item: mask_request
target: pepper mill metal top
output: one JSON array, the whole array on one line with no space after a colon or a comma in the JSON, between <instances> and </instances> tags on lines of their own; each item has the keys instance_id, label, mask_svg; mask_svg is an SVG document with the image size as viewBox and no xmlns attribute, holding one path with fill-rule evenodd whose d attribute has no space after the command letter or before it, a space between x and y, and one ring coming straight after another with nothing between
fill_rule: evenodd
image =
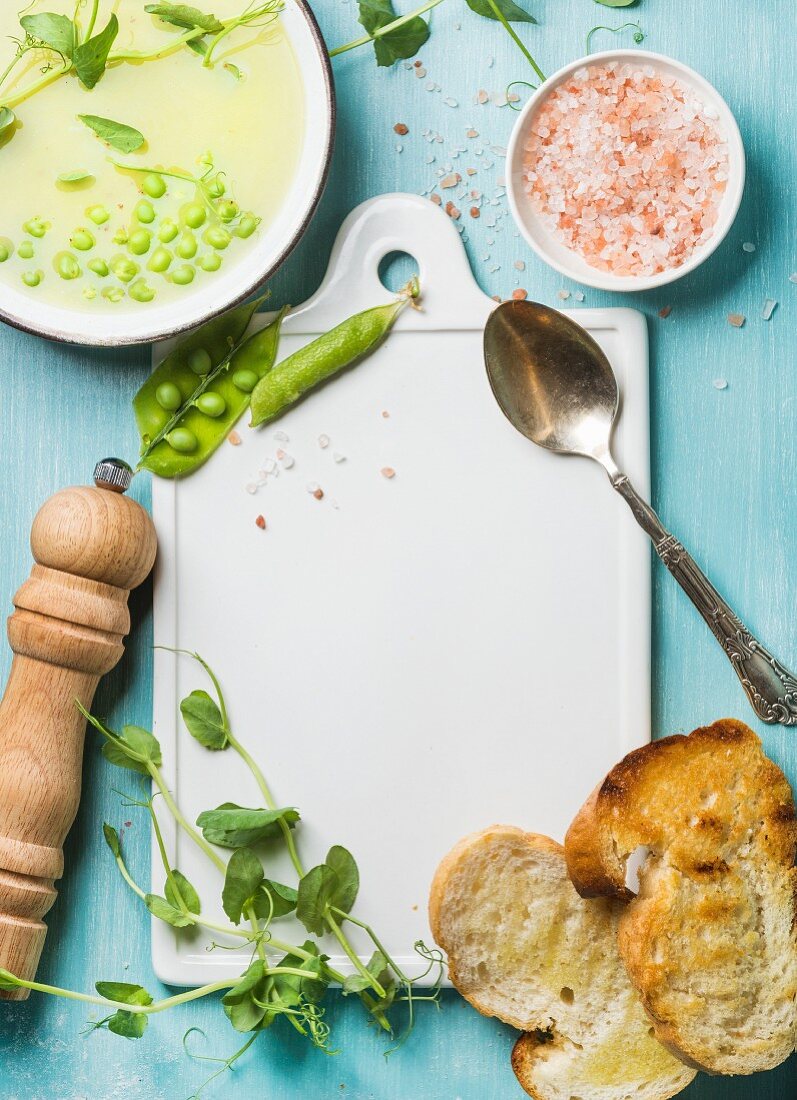
<instances>
[{"instance_id":1,"label":"pepper mill metal top","mask_svg":"<svg viewBox=\"0 0 797 1100\"><path fill-rule=\"evenodd\" d=\"M130 486L134 474L130 465L119 458L108 457L99 461L95 467L93 477L96 487L109 490L114 492L125 493Z\"/></svg>"}]
</instances>

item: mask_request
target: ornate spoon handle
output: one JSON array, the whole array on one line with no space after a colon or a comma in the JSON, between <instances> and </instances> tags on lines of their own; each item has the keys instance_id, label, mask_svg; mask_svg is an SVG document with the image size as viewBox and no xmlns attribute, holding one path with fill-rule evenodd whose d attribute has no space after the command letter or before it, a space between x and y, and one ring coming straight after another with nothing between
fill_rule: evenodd
<instances>
[{"instance_id":1,"label":"ornate spoon handle","mask_svg":"<svg viewBox=\"0 0 797 1100\"><path fill-rule=\"evenodd\" d=\"M734 669L756 714L763 722L797 726L797 678L768 652L741 621L703 573L683 546L664 526L654 511L636 491L626 475L609 469L612 485L627 502L641 527L649 534L659 557L687 594L722 646Z\"/></svg>"}]
</instances>

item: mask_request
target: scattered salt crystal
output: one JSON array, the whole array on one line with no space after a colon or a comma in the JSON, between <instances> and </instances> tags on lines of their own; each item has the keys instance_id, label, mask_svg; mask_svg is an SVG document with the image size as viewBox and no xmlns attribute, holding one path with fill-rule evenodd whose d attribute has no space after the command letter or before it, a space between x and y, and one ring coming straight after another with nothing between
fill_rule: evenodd
<instances>
[{"instance_id":1,"label":"scattered salt crystal","mask_svg":"<svg viewBox=\"0 0 797 1100\"><path fill-rule=\"evenodd\" d=\"M557 293L557 297L561 300L566 300L570 298L571 294L569 290L564 289L560 289Z\"/></svg>"},{"instance_id":2,"label":"scattered salt crystal","mask_svg":"<svg viewBox=\"0 0 797 1100\"><path fill-rule=\"evenodd\" d=\"M793 283L797 283L797 272L793 273L789 276L789 281Z\"/></svg>"},{"instance_id":3,"label":"scattered salt crystal","mask_svg":"<svg viewBox=\"0 0 797 1100\"><path fill-rule=\"evenodd\" d=\"M722 378L718 378L713 381L713 386L718 390L724 390L728 388L728 383L726 379Z\"/></svg>"},{"instance_id":4,"label":"scattered salt crystal","mask_svg":"<svg viewBox=\"0 0 797 1100\"><path fill-rule=\"evenodd\" d=\"M427 74L427 70L422 66L420 66L415 69L415 75L420 79L425 78Z\"/></svg>"},{"instance_id":5,"label":"scattered salt crystal","mask_svg":"<svg viewBox=\"0 0 797 1100\"><path fill-rule=\"evenodd\" d=\"M399 153L403 152L403 145L399 143L397 143L395 147L396 152Z\"/></svg>"},{"instance_id":6,"label":"scattered salt crystal","mask_svg":"<svg viewBox=\"0 0 797 1100\"><path fill-rule=\"evenodd\" d=\"M585 296L583 292L576 291L573 296L576 301L581 302L585 301Z\"/></svg>"},{"instance_id":7,"label":"scattered salt crystal","mask_svg":"<svg viewBox=\"0 0 797 1100\"><path fill-rule=\"evenodd\" d=\"M490 56L487 60L487 66L488 68L492 68L495 60L493 56Z\"/></svg>"},{"instance_id":8,"label":"scattered salt crystal","mask_svg":"<svg viewBox=\"0 0 797 1100\"><path fill-rule=\"evenodd\" d=\"M282 464L284 469L291 469L295 464L295 459L290 454L285 454L282 460Z\"/></svg>"},{"instance_id":9,"label":"scattered salt crystal","mask_svg":"<svg viewBox=\"0 0 797 1100\"><path fill-rule=\"evenodd\" d=\"M232 430L229 434L227 438L229 443L234 446L239 446L242 442L241 438L239 434L236 430Z\"/></svg>"},{"instance_id":10,"label":"scattered salt crystal","mask_svg":"<svg viewBox=\"0 0 797 1100\"><path fill-rule=\"evenodd\" d=\"M770 298L766 298L762 311L762 319L766 321L770 320L777 306L777 300Z\"/></svg>"},{"instance_id":11,"label":"scattered salt crystal","mask_svg":"<svg viewBox=\"0 0 797 1100\"><path fill-rule=\"evenodd\" d=\"M516 270L520 271L524 271L526 266L524 261L520 260L516 260L513 265Z\"/></svg>"},{"instance_id":12,"label":"scattered salt crystal","mask_svg":"<svg viewBox=\"0 0 797 1100\"><path fill-rule=\"evenodd\" d=\"M484 90L479 90L476 99L479 104L484 104L488 102L489 98L489 94Z\"/></svg>"},{"instance_id":13,"label":"scattered salt crystal","mask_svg":"<svg viewBox=\"0 0 797 1100\"><path fill-rule=\"evenodd\" d=\"M346 461L346 456L339 452L333 452L333 460L339 464Z\"/></svg>"},{"instance_id":14,"label":"scattered salt crystal","mask_svg":"<svg viewBox=\"0 0 797 1100\"><path fill-rule=\"evenodd\" d=\"M474 129L469 129L466 133L467 138L472 139L477 138L480 134Z\"/></svg>"},{"instance_id":15,"label":"scattered salt crystal","mask_svg":"<svg viewBox=\"0 0 797 1100\"><path fill-rule=\"evenodd\" d=\"M255 522L257 527L262 530L266 530L266 520L262 514L257 516Z\"/></svg>"},{"instance_id":16,"label":"scattered salt crystal","mask_svg":"<svg viewBox=\"0 0 797 1100\"><path fill-rule=\"evenodd\" d=\"M248 482L245 486L246 492L253 495L258 492L258 485L253 482Z\"/></svg>"},{"instance_id":17,"label":"scattered salt crystal","mask_svg":"<svg viewBox=\"0 0 797 1100\"><path fill-rule=\"evenodd\" d=\"M390 414L388 410L383 410L381 414L382 418L386 419L390 418Z\"/></svg>"},{"instance_id":18,"label":"scattered salt crystal","mask_svg":"<svg viewBox=\"0 0 797 1100\"><path fill-rule=\"evenodd\" d=\"M331 507L335 510L339 510L340 507L338 501L331 498L330 503Z\"/></svg>"},{"instance_id":19,"label":"scattered salt crystal","mask_svg":"<svg viewBox=\"0 0 797 1100\"><path fill-rule=\"evenodd\" d=\"M280 430L275 433L274 437L278 442L289 443L289 436L282 430Z\"/></svg>"},{"instance_id":20,"label":"scattered salt crystal","mask_svg":"<svg viewBox=\"0 0 797 1100\"><path fill-rule=\"evenodd\" d=\"M277 465L275 460L271 458L267 458L263 464L263 472L267 475L275 473L277 469Z\"/></svg>"},{"instance_id":21,"label":"scattered salt crystal","mask_svg":"<svg viewBox=\"0 0 797 1100\"><path fill-rule=\"evenodd\" d=\"M328 435L324 434L320 434L318 438L318 444L321 449L326 449L329 445L330 440Z\"/></svg>"},{"instance_id":22,"label":"scattered salt crystal","mask_svg":"<svg viewBox=\"0 0 797 1100\"><path fill-rule=\"evenodd\" d=\"M669 316L672 311L672 305L666 305L658 311L658 316L663 319L665 319Z\"/></svg>"},{"instance_id":23,"label":"scattered salt crystal","mask_svg":"<svg viewBox=\"0 0 797 1100\"><path fill-rule=\"evenodd\" d=\"M461 181L461 177L459 173L453 172L443 177L440 181L440 187L443 189L448 189L457 186Z\"/></svg>"},{"instance_id":24,"label":"scattered salt crystal","mask_svg":"<svg viewBox=\"0 0 797 1100\"><path fill-rule=\"evenodd\" d=\"M528 295L526 290L522 288L518 288L513 291L512 295L512 299L521 301L526 299Z\"/></svg>"},{"instance_id":25,"label":"scattered salt crystal","mask_svg":"<svg viewBox=\"0 0 797 1100\"><path fill-rule=\"evenodd\" d=\"M749 242L744 242L742 245L742 250L746 253L754 253L756 249L755 243Z\"/></svg>"},{"instance_id":26,"label":"scattered salt crystal","mask_svg":"<svg viewBox=\"0 0 797 1100\"><path fill-rule=\"evenodd\" d=\"M496 156L505 157L507 151L505 147L497 145L490 145L490 151Z\"/></svg>"},{"instance_id":27,"label":"scattered salt crystal","mask_svg":"<svg viewBox=\"0 0 797 1100\"><path fill-rule=\"evenodd\" d=\"M391 467L383 467L380 471L383 477L389 480L395 478L395 470Z\"/></svg>"},{"instance_id":28,"label":"scattered salt crystal","mask_svg":"<svg viewBox=\"0 0 797 1100\"><path fill-rule=\"evenodd\" d=\"M307 484L307 489L308 493L315 497L315 498L319 500L323 498L323 492L317 482L311 482Z\"/></svg>"},{"instance_id":29,"label":"scattered salt crystal","mask_svg":"<svg viewBox=\"0 0 797 1100\"><path fill-rule=\"evenodd\" d=\"M430 200L436 205L440 206L442 204L442 200L440 196L433 192L430 196Z\"/></svg>"},{"instance_id":30,"label":"scattered salt crystal","mask_svg":"<svg viewBox=\"0 0 797 1100\"><path fill-rule=\"evenodd\" d=\"M455 108L458 107L458 101L450 97L443 100L445 105L451 108Z\"/></svg>"},{"instance_id":31,"label":"scattered salt crystal","mask_svg":"<svg viewBox=\"0 0 797 1100\"><path fill-rule=\"evenodd\" d=\"M281 460L285 458L285 453L283 449L279 448L278 448L276 452L276 459Z\"/></svg>"},{"instance_id":32,"label":"scattered salt crystal","mask_svg":"<svg viewBox=\"0 0 797 1100\"><path fill-rule=\"evenodd\" d=\"M733 327L740 328L745 324L746 317L741 314L732 313L728 315L728 321Z\"/></svg>"},{"instance_id":33,"label":"scattered salt crystal","mask_svg":"<svg viewBox=\"0 0 797 1100\"><path fill-rule=\"evenodd\" d=\"M461 211L455 206L453 202L450 201L445 204L445 212L454 220L458 220L461 215Z\"/></svg>"},{"instance_id":34,"label":"scattered salt crystal","mask_svg":"<svg viewBox=\"0 0 797 1100\"><path fill-rule=\"evenodd\" d=\"M479 207L474 205L470 207L469 213L472 218L477 219L480 217L480 211Z\"/></svg>"}]
</instances>

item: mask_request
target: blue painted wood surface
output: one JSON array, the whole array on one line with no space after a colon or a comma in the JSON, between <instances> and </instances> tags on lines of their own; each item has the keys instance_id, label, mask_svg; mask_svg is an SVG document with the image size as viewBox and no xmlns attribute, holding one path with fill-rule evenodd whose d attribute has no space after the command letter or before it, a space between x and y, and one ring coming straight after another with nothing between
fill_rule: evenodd
<instances>
[{"instance_id":1,"label":"blue painted wood surface","mask_svg":"<svg viewBox=\"0 0 797 1100\"><path fill-rule=\"evenodd\" d=\"M797 413L796 288L787 278L797 267L797 103L793 81L797 8L792 0L763 0L753 8L731 0L644 0L628 11L613 12L588 0L524 0L540 21L519 31L547 73L582 53L589 27L639 18L647 37L644 46L691 63L719 88L737 115L749 156L749 180L742 210L728 240L705 266L670 289L627 298L585 290L586 305L631 304L648 315L652 342L653 477L655 504L751 625L787 663L797 666L794 608L797 604L797 485L794 420ZM448 0L433 13L433 37L421 52L425 78L404 67L377 71L367 47L335 61L341 117L334 168L324 203L303 244L272 284L276 301L302 301L321 279L332 237L343 216L360 200L385 190L426 191L444 166L479 168L473 184L490 198L504 164L488 146L504 146L514 117L507 107L473 104L478 89L501 94L509 80L528 76L522 58L498 26L476 18L461 0ZM60 348L6 329L0 330L0 500L0 602L6 606L30 567L27 533L38 504L60 486L87 481L97 455L136 453L129 399L149 368L145 349L109 353ZM207 1097L315 1100L516 1100L522 1095L508 1066L511 1030L482 1018L451 993L438 1012L424 1013L408 1046L386 1062L358 1007L336 997L330 1011L340 1055L326 1058L281 1027L267 1033L242 1065L208 1089ZM87 1012L80 1006L36 996L28 1004L0 1008L0 1095L3 1099L178 1100L191 1094L212 1068L185 1058L181 1036L191 1026L206 1032L192 1041L203 1054L228 1055L236 1045L216 1003L197 1004L156 1020L138 1045L104 1033L83 1034ZM97 977L139 981L157 990L150 967L148 921L118 878L101 839L101 823L129 818L111 787L120 781L89 739L83 807L67 846L67 872L50 926L40 977L62 985L89 990ZM755 725L733 675L705 626L660 566L654 565L654 727L657 735L685 730L720 716L736 714ZM506 296L519 284L533 297L556 305L559 289L578 290L544 267L517 238L507 216L488 224L506 205L484 208L477 223L460 200L475 275L488 292ZM112 719L148 724L151 710L149 592L133 598L136 627L123 665L102 684L96 706ZM772 1073L738 1081L700 1078L683 1095L690 1100L779 1100L797 1095L797 1059ZM354 2L318 0L317 13L331 46L358 35ZM797 733L757 726L770 753L797 783ZM131 864L141 882L148 877L148 830L138 821L125 837ZM769 323L759 317L766 296L780 301ZM741 331L728 326L729 311L748 315ZM146 503L149 485L140 477L133 493ZM606 48L616 40L602 31L593 45ZM431 143L421 134L430 128L444 141ZM398 138L392 128L400 120L410 130ZM6 648L0 656L3 678L10 659ZM674 308L664 321L656 313L667 304ZM464 137L471 125L481 138Z\"/></svg>"}]
</instances>

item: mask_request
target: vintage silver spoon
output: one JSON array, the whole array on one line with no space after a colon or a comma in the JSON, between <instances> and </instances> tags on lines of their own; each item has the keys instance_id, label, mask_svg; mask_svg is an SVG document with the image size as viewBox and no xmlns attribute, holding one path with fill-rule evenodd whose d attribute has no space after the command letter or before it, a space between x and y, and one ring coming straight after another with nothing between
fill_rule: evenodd
<instances>
[{"instance_id":1,"label":"vintage silver spoon","mask_svg":"<svg viewBox=\"0 0 797 1100\"><path fill-rule=\"evenodd\" d=\"M619 470L611 452L611 439L619 402L618 385L610 363L596 342L580 325L554 309L526 301L512 301L495 308L487 323L484 340L485 361L490 384L499 406L516 429L536 444L557 453L590 457L604 466L613 486L627 502L641 527L648 533L661 560L694 603L728 656L758 717L765 722L797 726L797 680L753 636L718 593L680 543L667 531L652 508L639 496L626 475Z\"/></svg>"}]
</instances>

